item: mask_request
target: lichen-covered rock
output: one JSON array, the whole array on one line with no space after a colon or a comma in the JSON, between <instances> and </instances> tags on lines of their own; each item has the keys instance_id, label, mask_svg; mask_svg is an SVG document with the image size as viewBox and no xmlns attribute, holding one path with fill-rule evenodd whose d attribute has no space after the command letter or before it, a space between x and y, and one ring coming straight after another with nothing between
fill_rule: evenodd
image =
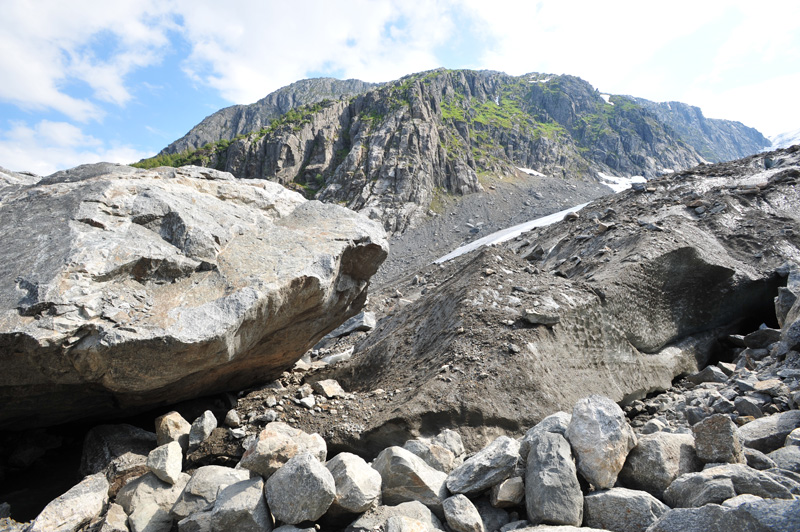
<instances>
[{"instance_id":1,"label":"lichen-covered rock","mask_svg":"<svg viewBox=\"0 0 800 532\"><path fill-rule=\"evenodd\" d=\"M296 524L306 521L315 521L325 514L336 496L336 486L332 475L312 453L304 452L293 457L267 480L265 491L268 505L270 510L277 520L290 524Z\"/></svg>"},{"instance_id":2,"label":"lichen-covered rock","mask_svg":"<svg viewBox=\"0 0 800 532\"><path fill-rule=\"evenodd\" d=\"M613 487L630 451L636 444L636 438L621 408L609 398L598 395L592 395L578 401L574 407L569 425L565 434L576 458L578 470L585 479L599 489Z\"/></svg>"},{"instance_id":3,"label":"lichen-covered rock","mask_svg":"<svg viewBox=\"0 0 800 532\"><path fill-rule=\"evenodd\" d=\"M692 426L695 443L695 448L698 458L705 463L745 463L746 461L736 427L727 415L717 414L704 419Z\"/></svg>"},{"instance_id":4,"label":"lichen-covered rock","mask_svg":"<svg viewBox=\"0 0 800 532\"><path fill-rule=\"evenodd\" d=\"M0 363L6 369L0 376L0 426L61 423L82 417L122 413L224 390L238 389L276 377L321 338L364 305L368 282L388 252L382 227L344 208L306 200L273 182L236 180L231 174L197 167L142 169L100 163L56 173L30 186L3 187L0 205L0 235L5 243L0 282Z\"/></svg>"}]
</instances>

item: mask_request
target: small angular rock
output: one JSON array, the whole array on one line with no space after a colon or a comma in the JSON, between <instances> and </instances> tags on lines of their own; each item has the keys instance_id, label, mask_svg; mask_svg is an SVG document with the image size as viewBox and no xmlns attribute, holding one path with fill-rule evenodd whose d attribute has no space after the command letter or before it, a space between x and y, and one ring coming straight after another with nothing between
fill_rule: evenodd
<instances>
[{"instance_id":1,"label":"small angular rock","mask_svg":"<svg viewBox=\"0 0 800 532\"><path fill-rule=\"evenodd\" d=\"M703 420L692 427L695 441L695 449L698 457L705 463L745 463L745 458L742 450L742 446L738 436L737 428L727 415L717 414Z\"/></svg>"},{"instance_id":2,"label":"small angular rock","mask_svg":"<svg viewBox=\"0 0 800 532\"><path fill-rule=\"evenodd\" d=\"M176 441L155 448L148 456L147 466L159 479L170 484L175 484L181 474L183 455L180 443Z\"/></svg>"},{"instance_id":3,"label":"small angular rock","mask_svg":"<svg viewBox=\"0 0 800 532\"><path fill-rule=\"evenodd\" d=\"M157 418L155 422L157 442L158 446L164 445L173 441L178 441L184 452L188 452L189 440L189 434L191 430L191 426L177 411L173 411Z\"/></svg>"},{"instance_id":4,"label":"small angular rock","mask_svg":"<svg viewBox=\"0 0 800 532\"><path fill-rule=\"evenodd\" d=\"M328 379L313 383L312 387L314 391L328 399L332 399L342 397L346 395L346 393L339 383L333 379Z\"/></svg>"},{"instance_id":5,"label":"small angular rock","mask_svg":"<svg viewBox=\"0 0 800 532\"><path fill-rule=\"evenodd\" d=\"M189 453L195 449L210 436L212 431L217 427L217 422L216 418L212 412L207 410L192 423L189 435Z\"/></svg>"},{"instance_id":6,"label":"small angular rock","mask_svg":"<svg viewBox=\"0 0 800 532\"><path fill-rule=\"evenodd\" d=\"M513 477L499 483L492 487L490 494L490 501L493 507L502 508L516 506L520 504L524 498L525 492L524 482L522 477Z\"/></svg>"}]
</instances>

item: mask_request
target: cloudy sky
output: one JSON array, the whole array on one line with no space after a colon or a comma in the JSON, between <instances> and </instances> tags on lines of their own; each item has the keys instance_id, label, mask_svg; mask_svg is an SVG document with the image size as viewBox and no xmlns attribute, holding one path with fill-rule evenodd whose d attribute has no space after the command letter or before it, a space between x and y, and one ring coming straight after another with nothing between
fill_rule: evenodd
<instances>
[{"instance_id":1,"label":"cloudy sky","mask_svg":"<svg viewBox=\"0 0 800 532\"><path fill-rule=\"evenodd\" d=\"M132 162L154 154L214 111L235 103L251 103L298 79L325 76L383 82L437 67L499 70L516 75L534 72L578 75L605 93L634 95L657 101L682 101L702 108L706 116L741 121L769 136L800 128L800 106L796 103L800 80L800 3L796 1L674 0L670 2L571 0L518 1L496 0L229 0L225 2L200 0L2 0L0 36L0 166L43 174L97 160Z\"/></svg>"}]
</instances>

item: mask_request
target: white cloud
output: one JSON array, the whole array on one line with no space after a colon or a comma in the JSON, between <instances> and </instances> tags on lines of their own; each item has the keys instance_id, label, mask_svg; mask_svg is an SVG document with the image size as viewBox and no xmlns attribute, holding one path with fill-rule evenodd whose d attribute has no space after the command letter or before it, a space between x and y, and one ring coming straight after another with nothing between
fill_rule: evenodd
<instances>
[{"instance_id":1,"label":"white cloud","mask_svg":"<svg viewBox=\"0 0 800 532\"><path fill-rule=\"evenodd\" d=\"M300 3L266 2L248 4L243 17L230 17L229 13L237 8L219 4L198 4L188 0L177 2L184 22L184 37L191 43L192 52L184 64L187 74L197 81L214 87L228 100L238 103L250 103L280 87L308 76L310 72L323 71L339 72L343 78L352 77L368 81L387 81L414 72L440 66L433 49L447 40L454 30L450 15L453 3L429 0L411 3L397 0L375 2L367 0L341 1L312 1Z\"/></svg>"},{"instance_id":2,"label":"white cloud","mask_svg":"<svg viewBox=\"0 0 800 532\"><path fill-rule=\"evenodd\" d=\"M3 74L3 82L0 86L0 100L31 110L56 110L74 120L85 122L102 118L104 111L97 101L123 105L132 98L124 83L125 77L134 69L156 63L169 42L167 32L174 24L161 4L151 0L120 0L100 4L91 0L73 0L69 2L29 2L25 0L10 0L3 3L3 30L0 34L0 70ZM81 84L91 88L91 95L76 95Z\"/></svg>"},{"instance_id":3,"label":"white cloud","mask_svg":"<svg viewBox=\"0 0 800 532\"><path fill-rule=\"evenodd\" d=\"M0 159L2 166L15 171L28 171L41 175L48 175L58 170L69 168L82 164L104 161L122 163L130 163L152 155L129 146L119 145L110 145L90 135L85 134L80 128L68 123L43 120L31 126L21 121L12 122L8 130L0 132Z\"/></svg>"}]
</instances>

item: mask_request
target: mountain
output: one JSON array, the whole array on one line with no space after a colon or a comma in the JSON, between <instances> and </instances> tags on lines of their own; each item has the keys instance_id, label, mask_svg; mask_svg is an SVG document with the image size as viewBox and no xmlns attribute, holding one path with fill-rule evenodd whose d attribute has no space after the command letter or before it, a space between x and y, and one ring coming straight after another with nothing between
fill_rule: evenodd
<instances>
[{"instance_id":1,"label":"mountain","mask_svg":"<svg viewBox=\"0 0 800 532\"><path fill-rule=\"evenodd\" d=\"M640 98L634 98L635 101L656 115L658 119L679 134L682 139L693 147L709 162L720 162L743 158L771 147L771 142L755 129L734 121L706 118L700 108L679 102L653 102Z\"/></svg>"},{"instance_id":2,"label":"mountain","mask_svg":"<svg viewBox=\"0 0 800 532\"><path fill-rule=\"evenodd\" d=\"M248 105L237 105L225 108L207 117L185 135L162 150L159 154L175 154L198 149L209 143L213 143L223 140L231 140L238 135L249 133L268 126L275 119L300 106L315 103L324 99L336 99L343 96L350 96L364 92L378 85L353 79L347 80L340 80L329 78L316 78L298 81L276 91L255 103Z\"/></svg>"},{"instance_id":3,"label":"mountain","mask_svg":"<svg viewBox=\"0 0 800 532\"><path fill-rule=\"evenodd\" d=\"M770 138L771 143L771 150L774 150L786 148L796 144L800 144L800 129L788 132L785 132Z\"/></svg>"},{"instance_id":4,"label":"mountain","mask_svg":"<svg viewBox=\"0 0 800 532\"><path fill-rule=\"evenodd\" d=\"M550 177L596 183L602 174L654 177L693 166L708 159L674 127L662 120L651 103L626 96L603 97L592 85L574 76L537 74L510 76L499 72L439 69L407 76L339 100L325 99L291 109L265 127L264 121L248 123L241 108L236 130L220 126L205 139L219 139L194 151L167 153L137 164L141 166L196 164L228 171L240 178L265 178L302 191L309 197L344 205L382 221L386 230L397 235L429 218L443 198L463 196L482 191L489 176L515 175L519 166ZM707 146L745 146L736 127L717 127ZM207 121L223 125L224 116L211 115ZM281 98L273 94L261 101L278 102ZM284 98L289 98L291 86L281 90ZM721 151L712 158L721 159L727 156Z\"/></svg>"}]
</instances>

